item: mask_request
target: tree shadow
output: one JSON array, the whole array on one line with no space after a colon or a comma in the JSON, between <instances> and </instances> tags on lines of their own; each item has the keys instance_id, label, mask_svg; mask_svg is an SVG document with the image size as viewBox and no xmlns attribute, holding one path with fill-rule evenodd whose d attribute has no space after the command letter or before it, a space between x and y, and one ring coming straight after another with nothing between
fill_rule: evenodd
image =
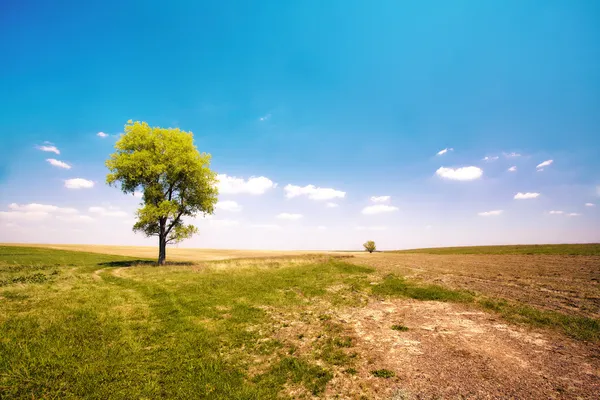
<instances>
[{"instance_id":1,"label":"tree shadow","mask_svg":"<svg viewBox=\"0 0 600 400\"><path fill-rule=\"evenodd\" d=\"M144 266L159 266L156 261L137 259L139 260L132 260L114 261L99 263L98 265L110 267L121 267ZM164 266L190 266L195 264L190 261L168 261Z\"/></svg>"}]
</instances>

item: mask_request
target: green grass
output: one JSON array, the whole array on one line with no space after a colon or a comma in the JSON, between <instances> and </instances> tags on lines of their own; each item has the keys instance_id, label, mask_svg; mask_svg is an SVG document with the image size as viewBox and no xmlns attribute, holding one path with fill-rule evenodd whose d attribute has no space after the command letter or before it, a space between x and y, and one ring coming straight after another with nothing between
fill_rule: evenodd
<instances>
[{"instance_id":1,"label":"green grass","mask_svg":"<svg viewBox=\"0 0 600 400\"><path fill-rule=\"evenodd\" d=\"M117 256L23 247L0 247L0 398L122 399L151 398L263 399L321 395L336 371L355 374L361 361L351 329L334 318L336 307L360 307L368 296L459 302L485 308L511 321L556 329L579 339L600 340L598 321L572 317L498 300L483 299L470 292L451 290L437 285L423 285L392 275L385 276L378 285L369 284L380 279L374 269L346 263L337 258L313 257L207 263L203 266L179 265L156 267L151 261ZM298 351L298 346L276 335L281 328L293 326L293 322L281 316L298 314L298 310L312 310L315 304L323 305L310 321L319 334L317 338L293 331L293 339L312 344L309 351Z\"/></svg>"},{"instance_id":2,"label":"green grass","mask_svg":"<svg viewBox=\"0 0 600 400\"><path fill-rule=\"evenodd\" d=\"M293 310L318 298L337 304L345 304L344 295L325 290L333 284L366 285L372 269L324 259L289 265L285 260L263 267L255 260L256 267L222 269L219 264L206 268L179 266L159 267L144 265L128 268L111 266L132 264L136 260L123 257L28 248L0 248L2 259L0 278L6 280L15 273L25 274L32 270L59 271L58 278L36 281L12 280L0 289L0 398L210 398L259 399L285 396L285 389L297 386L314 395L321 393L332 376L331 368L319 366L311 357L290 355L282 344L272 338L277 323L267 310ZM349 342L342 337L332 337L330 345L335 349L343 349ZM323 355L332 366L342 361L343 356L325 351ZM261 364L256 361L266 357L272 361Z\"/></svg>"},{"instance_id":3,"label":"green grass","mask_svg":"<svg viewBox=\"0 0 600 400\"><path fill-rule=\"evenodd\" d=\"M409 328L403 325L399 324L394 324L396 325L392 325L391 328L392 330L401 331L408 331L409 329Z\"/></svg>"},{"instance_id":4,"label":"green grass","mask_svg":"<svg viewBox=\"0 0 600 400\"><path fill-rule=\"evenodd\" d=\"M376 377L381 378L389 379L395 376L395 373L392 371L385 369L378 369L380 370L375 370L371 371L371 374Z\"/></svg>"},{"instance_id":5,"label":"green grass","mask_svg":"<svg viewBox=\"0 0 600 400\"><path fill-rule=\"evenodd\" d=\"M600 256L600 244L556 244L534 245L513 245L491 246L477 246L434 248L413 249L407 250L392 251L389 253L415 253L445 255L460 254L502 255L535 255L539 254L558 255L575 255L596 256Z\"/></svg>"}]
</instances>

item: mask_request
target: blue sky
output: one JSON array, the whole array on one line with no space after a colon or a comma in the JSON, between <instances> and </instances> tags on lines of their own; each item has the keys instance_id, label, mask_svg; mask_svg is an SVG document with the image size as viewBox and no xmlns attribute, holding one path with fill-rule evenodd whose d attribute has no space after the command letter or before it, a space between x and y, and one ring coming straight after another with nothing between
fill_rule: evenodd
<instances>
[{"instance_id":1,"label":"blue sky","mask_svg":"<svg viewBox=\"0 0 600 400\"><path fill-rule=\"evenodd\" d=\"M0 241L123 244L155 244L130 230L138 199L106 186L104 162L128 118L193 131L198 148L213 155L213 168L223 176L223 185L232 177L244 179L223 187L220 207L211 219L198 221L200 234L180 246L232 248L351 249L372 238L383 248L481 244L572 242L600 242L600 3L591 1L424 1L410 5L395 1L207 2L62 2L58 5L47 2L10 0L0 5L1 105L0 126ZM60 153L39 149L53 145Z\"/></svg>"}]
</instances>

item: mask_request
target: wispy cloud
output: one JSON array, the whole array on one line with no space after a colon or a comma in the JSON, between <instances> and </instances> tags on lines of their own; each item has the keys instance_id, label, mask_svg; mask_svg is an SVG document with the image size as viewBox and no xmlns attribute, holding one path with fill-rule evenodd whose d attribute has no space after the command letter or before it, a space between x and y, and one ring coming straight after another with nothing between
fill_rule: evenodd
<instances>
[{"instance_id":1,"label":"wispy cloud","mask_svg":"<svg viewBox=\"0 0 600 400\"><path fill-rule=\"evenodd\" d=\"M300 196L306 196L312 200L330 200L336 198L344 198L346 193L342 191L331 188L321 188L311 184L303 187L289 184L284 187L284 189L287 198L292 198Z\"/></svg>"},{"instance_id":2,"label":"wispy cloud","mask_svg":"<svg viewBox=\"0 0 600 400\"><path fill-rule=\"evenodd\" d=\"M515 172L517 171L517 167L515 166L510 166L512 167L508 168L508 171L511 172Z\"/></svg>"},{"instance_id":3,"label":"wispy cloud","mask_svg":"<svg viewBox=\"0 0 600 400\"><path fill-rule=\"evenodd\" d=\"M512 153L503 153L503 154L506 158L510 158L519 157L521 156L521 154L514 152L510 152Z\"/></svg>"},{"instance_id":4,"label":"wispy cloud","mask_svg":"<svg viewBox=\"0 0 600 400\"><path fill-rule=\"evenodd\" d=\"M219 201L215 206L215 208L220 210L234 212L239 212L242 210L242 206L241 206L235 201L230 200L227 200L223 201Z\"/></svg>"},{"instance_id":5,"label":"wispy cloud","mask_svg":"<svg viewBox=\"0 0 600 400\"><path fill-rule=\"evenodd\" d=\"M445 154L450 151L452 151L455 149L451 148L446 148L442 150L441 150L435 154L439 156L440 156Z\"/></svg>"},{"instance_id":6,"label":"wispy cloud","mask_svg":"<svg viewBox=\"0 0 600 400\"><path fill-rule=\"evenodd\" d=\"M547 160L537 165L536 168L539 171L543 171L544 167L550 166L553 162L553 160Z\"/></svg>"},{"instance_id":7,"label":"wispy cloud","mask_svg":"<svg viewBox=\"0 0 600 400\"><path fill-rule=\"evenodd\" d=\"M94 207L89 207L88 211L91 213L99 215L105 217L126 217L130 215L124 211L121 210L117 207L111 207L107 208L98 206L92 206Z\"/></svg>"},{"instance_id":8,"label":"wispy cloud","mask_svg":"<svg viewBox=\"0 0 600 400\"><path fill-rule=\"evenodd\" d=\"M502 214L503 212L503 210L491 210L493 211L479 212L478 215L481 216L498 216Z\"/></svg>"},{"instance_id":9,"label":"wispy cloud","mask_svg":"<svg viewBox=\"0 0 600 400\"><path fill-rule=\"evenodd\" d=\"M596 205L593 203L585 203L585 206L589 207L593 207Z\"/></svg>"},{"instance_id":10,"label":"wispy cloud","mask_svg":"<svg viewBox=\"0 0 600 400\"><path fill-rule=\"evenodd\" d=\"M40 146L37 146L37 150L38 149L45 152L53 152L59 155L60 153L60 152L57 147L56 147L52 145L44 145Z\"/></svg>"},{"instance_id":11,"label":"wispy cloud","mask_svg":"<svg viewBox=\"0 0 600 400\"><path fill-rule=\"evenodd\" d=\"M570 214L565 214L569 217L575 217L580 216L583 214L577 213L568 213Z\"/></svg>"},{"instance_id":12,"label":"wispy cloud","mask_svg":"<svg viewBox=\"0 0 600 400\"><path fill-rule=\"evenodd\" d=\"M71 166L68 164L62 161L51 158L49 159L47 159L45 160L53 166L65 169L71 169Z\"/></svg>"},{"instance_id":13,"label":"wispy cloud","mask_svg":"<svg viewBox=\"0 0 600 400\"><path fill-rule=\"evenodd\" d=\"M525 192L527 193L517 192L519 193L515 194L514 199L520 200L527 199L534 199L540 196L540 193L532 192Z\"/></svg>"},{"instance_id":14,"label":"wispy cloud","mask_svg":"<svg viewBox=\"0 0 600 400\"><path fill-rule=\"evenodd\" d=\"M98 132L97 135L98 137L105 138L109 136L109 134L102 132Z\"/></svg>"},{"instance_id":15,"label":"wispy cloud","mask_svg":"<svg viewBox=\"0 0 600 400\"><path fill-rule=\"evenodd\" d=\"M64 186L69 189L86 189L94 187L94 182L90 180L88 180L81 178L75 178L66 180Z\"/></svg>"},{"instance_id":16,"label":"wispy cloud","mask_svg":"<svg viewBox=\"0 0 600 400\"><path fill-rule=\"evenodd\" d=\"M259 121L268 121L271 117L272 115L269 113L267 113L267 114L259 118Z\"/></svg>"},{"instance_id":17,"label":"wispy cloud","mask_svg":"<svg viewBox=\"0 0 600 400\"><path fill-rule=\"evenodd\" d=\"M549 214L554 215L559 215L564 214L564 212L560 210L553 210L549 211Z\"/></svg>"},{"instance_id":18,"label":"wispy cloud","mask_svg":"<svg viewBox=\"0 0 600 400\"><path fill-rule=\"evenodd\" d=\"M386 203L390 201L391 197L392 196L373 196L369 199L373 202L376 203Z\"/></svg>"},{"instance_id":19,"label":"wispy cloud","mask_svg":"<svg viewBox=\"0 0 600 400\"><path fill-rule=\"evenodd\" d=\"M384 204L376 204L378 205L373 205L363 208L362 213L363 214L367 215L371 215L383 213L393 212L398 210L398 207L388 205Z\"/></svg>"},{"instance_id":20,"label":"wispy cloud","mask_svg":"<svg viewBox=\"0 0 600 400\"><path fill-rule=\"evenodd\" d=\"M281 213L276 216L278 219L289 220L298 220L304 217L303 216L302 214L286 213Z\"/></svg>"},{"instance_id":21,"label":"wispy cloud","mask_svg":"<svg viewBox=\"0 0 600 400\"><path fill-rule=\"evenodd\" d=\"M483 161L494 161L498 160L499 157L497 156L487 156L483 158Z\"/></svg>"},{"instance_id":22,"label":"wispy cloud","mask_svg":"<svg viewBox=\"0 0 600 400\"><path fill-rule=\"evenodd\" d=\"M53 213L70 214L74 214L78 213L78 209L67 207L60 207L53 205L40 204L36 203L24 204L11 203L8 207L12 210L16 211L29 212L40 212Z\"/></svg>"},{"instance_id":23,"label":"wispy cloud","mask_svg":"<svg viewBox=\"0 0 600 400\"><path fill-rule=\"evenodd\" d=\"M436 172L439 177L443 179L463 181L468 181L477 179L481 177L483 173L483 169L473 166L467 166L469 167L453 168L440 167Z\"/></svg>"},{"instance_id":24,"label":"wispy cloud","mask_svg":"<svg viewBox=\"0 0 600 400\"><path fill-rule=\"evenodd\" d=\"M57 219L65 222L76 223L88 223L93 222L96 220L95 219L89 216L85 215L63 215L55 217L57 218Z\"/></svg>"},{"instance_id":25,"label":"wispy cloud","mask_svg":"<svg viewBox=\"0 0 600 400\"><path fill-rule=\"evenodd\" d=\"M326 205L326 207L331 208L336 208L340 206L336 203L332 202L327 202Z\"/></svg>"},{"instance_id":26,"label":"wispy cloud","mask_svg":"<svg viewBox=\"0 0 600 400\"><path fill-rule=\"evenodd\" d=\"M258 195L263 194L268 190L277 187L277 184L270 180L270 179L263 176L257 177L252 176L247 180L223 174L219 174L217 177L218 182L217 187L220 194L247 194Z\"/></svg>"},{"instance_id":27,"label":"wispy cloud","mask_svg":"<svg viewBox=\"0 0 600 400\"><path fill-rule=\"evenodd\" d=\"M51 214L47 212L41 212L35 211L31 212L13 211L0 211L0 220L9 221L23 221L27 222L34 221L39 221L48 218Z\"/></svg>"}]
</instances>

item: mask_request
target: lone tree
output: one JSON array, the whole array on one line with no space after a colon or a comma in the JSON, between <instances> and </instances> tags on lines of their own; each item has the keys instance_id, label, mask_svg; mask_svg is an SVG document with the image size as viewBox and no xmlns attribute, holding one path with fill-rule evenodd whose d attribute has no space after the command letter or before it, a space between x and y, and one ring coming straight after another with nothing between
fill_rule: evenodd
<instances>
[{"instance_id":1,"label":"lone tree","mask_svg":"<svg viewBox=\"0 0 600 400\"><path fill-rule=\"evenodd\" d=\"M375 242L370 240L370 241L365 242L363 245L366 251L367 251L370 253L371 253L376 250L376 247Z\"/></svg>"},{"instance_id":2,"label":"lone tree","mask_svg":"<svg viewBox=\"0 0 600 400\"><path fill-rule=\"evenodd\" d=\"M212 214L217 200L216 173L210 169L210 154L200 153L193 142L193 134L173 128L150 127L147 123L129 120L125 126L125 132L115 144L115 151L105 163L110 172L105 179L109 185L116 186L118 182L123 193L132 194L140 189L143 193L143 202L137 212L137 221L133 227L133 231L141 231L147 236L158 236L159 242L158 265L165 265L167 244L180 242L198 232L196 226L183 224L182 217L193 217L199 213Z\"/></svg>"}]
</instances>

